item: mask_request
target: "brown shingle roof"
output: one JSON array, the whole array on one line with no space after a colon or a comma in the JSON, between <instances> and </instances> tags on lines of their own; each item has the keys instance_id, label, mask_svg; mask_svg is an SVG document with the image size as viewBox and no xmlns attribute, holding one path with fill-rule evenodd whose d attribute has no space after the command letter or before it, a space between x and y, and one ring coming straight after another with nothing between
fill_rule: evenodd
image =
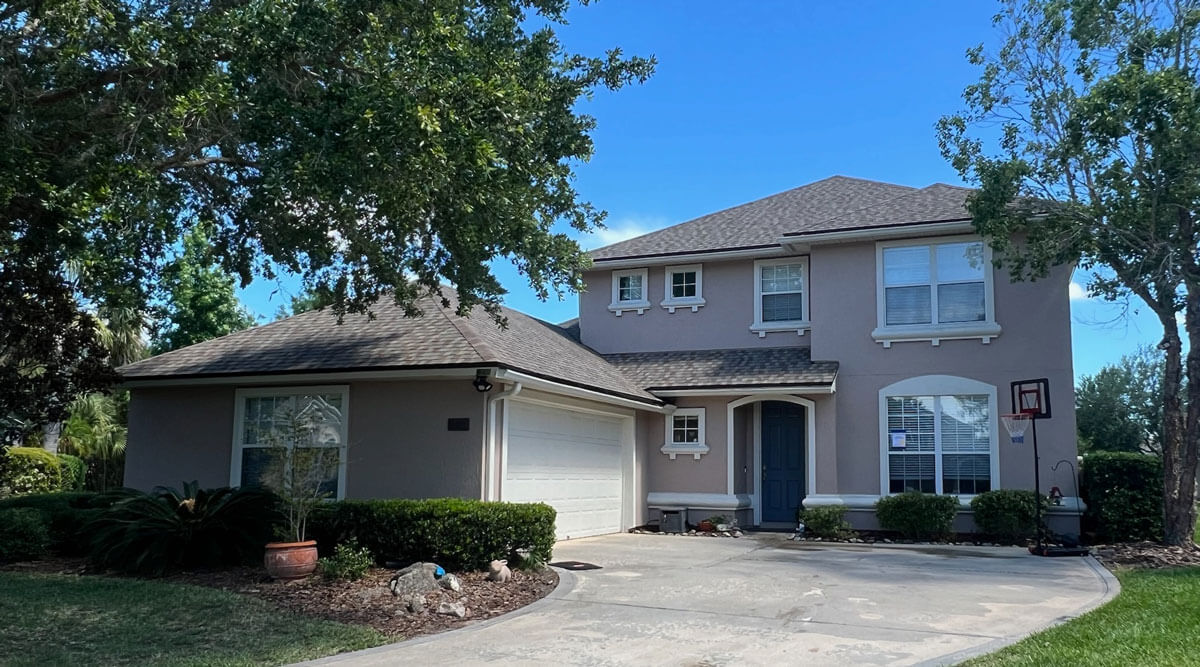
<instances>
[{"instance_id":1,"label":"brown shingle roof","mask_svg":"<svg viewBox=\"0 0 1200 667\"><path fill-rule=\"evenodd\" d=\"M800 224L784 236L799 236L823 232L898 226L912 224L963 221L969 220L970 216L966 208L966 201L972 189L939 183L886 201L819 222Z\"/></svg>"},{"instance_id":2,"label":"brown shingle roof","mask_svg":"<svg viewBox=\"0 0 1200 667\"><path fill-rule=\"evenodd\" d=\"M838 369L838 361L812 361L808 347L781 348L727 349L687 351L624 353L603 355L608 362L649 390L799 385L830 385L835 381Z\"/></svg>"},{"instance_id":3,"label":"brown shingle roof","mask_svg":"<svg viewBox=\"0 0 1200 667\"><path fill-rule=\"evenodd\" d=\"M829 178L685 222L592 251L592 259L600 260L733 249L777 246L780 238L789 232L817 227L821 222L917 191L910 187L834 175Z\"/></svg>"},{"instance_id":4,"label":"brown shingle roof","mask_svg":"<svg viewBox=\"0 0 1200 667\"><path fill-rule=\"evenodd\" d=\"M459 317L429 297L417 304L425 312L422 317L404 318L403 310L390 301L382 301L373 306L374 320L364 315L347 315L340 326L331 311L309 312L139 361L118 369L125 380L144 380L363 370L384 370L470 366L498 366L649 403L660 402L590 349L578 343L563 329L508 308L502 309L509 326L501 330L479 307L468 317ZM445 290L452 299L453 290Z\"/></svg>"}]
</instances>

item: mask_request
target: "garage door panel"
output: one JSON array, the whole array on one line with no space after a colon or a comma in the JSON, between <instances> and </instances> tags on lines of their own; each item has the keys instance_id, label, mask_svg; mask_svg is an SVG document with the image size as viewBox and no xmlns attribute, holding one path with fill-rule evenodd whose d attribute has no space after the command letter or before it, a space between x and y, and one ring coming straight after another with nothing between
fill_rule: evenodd
<instances>
[{"instance_id":1,"label":"garage door panel","mask_svg":"<svg viewBox=\"0 0 1200 667\"><path fill-rule=\"evenodd\" d=\"M623 425L621 419L556 408L514 402L509 414L506 472L501 497L512 502L546 502L557 510L556 532L560 538L603 534L620 531L623 500Z\"/></svg>"}]
</instances>

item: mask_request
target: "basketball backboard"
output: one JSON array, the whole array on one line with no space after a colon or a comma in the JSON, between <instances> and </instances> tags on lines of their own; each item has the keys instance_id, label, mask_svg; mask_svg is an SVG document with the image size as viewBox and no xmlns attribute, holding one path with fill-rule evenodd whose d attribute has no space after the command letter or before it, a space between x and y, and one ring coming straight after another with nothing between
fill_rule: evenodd
<instances>
[{"instance_id":1,"label":"basketball backboard","mask_svg":"<svg viewBox=\"0 0 1200 667\"><path fill-rule=\"evenodd\" d=\"M1045 419L1051 417L1051 408L1048 381L1047 378L1013 381L1011 385L1012 413L1028 413L1035 419Z\"/></svg>"}]
</instances>

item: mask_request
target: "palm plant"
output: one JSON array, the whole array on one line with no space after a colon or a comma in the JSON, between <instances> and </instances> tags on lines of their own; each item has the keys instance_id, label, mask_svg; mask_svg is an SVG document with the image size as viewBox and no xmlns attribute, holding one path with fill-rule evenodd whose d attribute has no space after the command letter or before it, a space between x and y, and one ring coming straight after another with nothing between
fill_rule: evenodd
<instances>
[{"instance_id":1,"label":"palm plant","mask_svg":"<svg viewBox=\"0 0 1200 667\"><path fill-rule=\"evenodd\" d=\"M96 468L96 475L92 476L92 485L98 490L105 491L111 486L120 486L119 474L123 469L127 430L122 415L123 401L128 399L125 394L90 393L77 398L71 405L67 419L62 425L58 446L60 452L77 456L89 462L90 467Z\"/></svg>"},{"instance_id":2,"label":"palm plant","mask_svg":"<svg viewBox=\"0 0 1200 667\"><path fill-rule=\"evenodd\" d=\"M183 484L182 492L173 488L157 487L149 493L131 490L111 492L120 499L84 528L90 536L89 552L92 562L101 567L146 574L159 574L177 567L217 567L248 563L261 556L263 544L270 538L279 519L277 499L268 491L253 489L200 489L196 481Z\"/></svg>"}]
</instances>

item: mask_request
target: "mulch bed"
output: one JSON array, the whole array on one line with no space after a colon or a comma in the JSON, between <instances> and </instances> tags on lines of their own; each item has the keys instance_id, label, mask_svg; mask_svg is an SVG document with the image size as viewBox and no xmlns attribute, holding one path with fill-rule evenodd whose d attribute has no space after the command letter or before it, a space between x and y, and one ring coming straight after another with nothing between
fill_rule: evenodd
<instances>
[{"instance_id":1,"label":"mulch bed","mask_svg":"<svg viewBox=\"0 0 1200 667\"><path fill-rule=\"evenodd\" d=\"M1194 545L1186 546L1168 546L1148 541L1143 542L1091 546L1093 555L1106 566L1111 567L1116 566L1132 568L1154 569L1187 566L1200 566L1200 546Z\"/></svg>"},{"instance_id":2,"label":"mulch bed","mask_svg":"<svg viewBox=\"0 0 1200 667\"><path fill-rule=\"evenodd\" d=\"M217 588L262 599L276 607L302 615L345 623L369 626L391 637L407 638L440 632L503 614L523 607L547 595L558 585L558 574L548 567L534 572L515 570L507 583L486 581L487 572L456 573L462 584L461 592L439 589L426 595L426 609L419 613L408 613L404 603L390 593L388 585L394 570L373 567L362 580L354 581L328 581L318 576L292 582L272 581L260 567L249 566L216 571L181 572L169 575L161 580ZM53 557L38 561L12 564L0 569L24 572L66 574L88 574L86 563L79 559ZM467 610L465 618L435 613L440 602L461 602Z\"/></svg>"}]
</instances>

